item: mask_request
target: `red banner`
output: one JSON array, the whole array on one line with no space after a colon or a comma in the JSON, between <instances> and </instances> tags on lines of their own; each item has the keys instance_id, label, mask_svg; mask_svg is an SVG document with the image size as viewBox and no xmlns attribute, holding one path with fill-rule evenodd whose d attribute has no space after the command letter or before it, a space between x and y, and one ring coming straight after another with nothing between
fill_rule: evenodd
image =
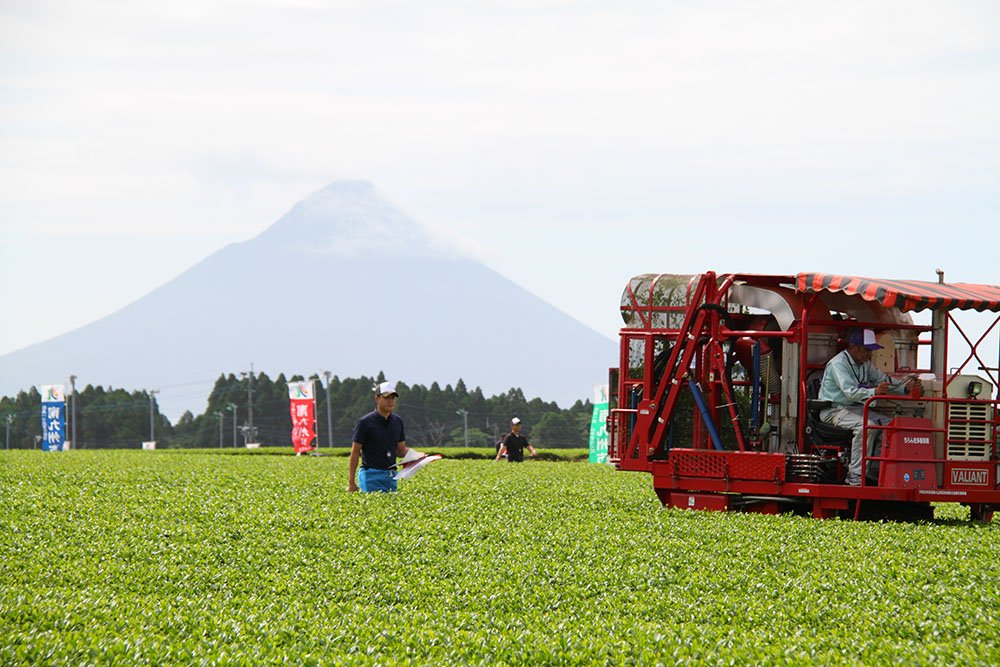
<instances>
[{"instance_id":1,"label":"red banner","mask_svg":"<svg viewBox=\"0 0 1000 667\"><path fill-rule=\"evenodd\" d=\"M316 435L315 429L316 423L316 409L312 383L293 383L289 385L290 412L292 425L291 438L295 453L302 453L311 451L316 448L311 444Z\"/></svg>"}]
</instances>

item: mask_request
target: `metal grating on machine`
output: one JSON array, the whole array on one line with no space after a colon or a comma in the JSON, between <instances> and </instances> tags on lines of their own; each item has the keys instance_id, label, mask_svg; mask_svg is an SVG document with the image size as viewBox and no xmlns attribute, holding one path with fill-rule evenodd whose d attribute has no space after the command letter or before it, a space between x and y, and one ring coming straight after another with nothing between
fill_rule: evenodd
<instances>
[{"instance_id":1,"label":"metal grating on machine","mask_svg":"<svg viewBox=\"0 0 1000 667\"><path fill-rule=\"evenodd\" d=\"M785 480L785 454L735 452L704 450L671 449L667 464L672 467L671 474L689 477L703 477L721 479L735 479L768 481Z\"/></svg>"},{"instance_id":2,"label":"metal grating on machine","mask_svg":"<svg viewBox=\"0 0 1000 667\"><path fill-rule=\"evenodd\" d=\"M948 405L947 458L951 460L974 461L988 460L990 455L990 445L993 439L992 418L991 409L989 403L952 403Z\"/></svg>"}]
</instances>

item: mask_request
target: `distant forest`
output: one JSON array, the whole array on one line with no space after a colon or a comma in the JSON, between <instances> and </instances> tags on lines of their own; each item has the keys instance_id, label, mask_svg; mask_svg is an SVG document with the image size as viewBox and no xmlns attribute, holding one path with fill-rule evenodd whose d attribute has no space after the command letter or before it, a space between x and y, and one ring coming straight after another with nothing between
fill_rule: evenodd
<instances>
[{"instance_id":1,"label":"distant forest","mask_svg":"<svg viewBox=\"0 0 1000 667\"><path fill-rule=\"evenodd\" d=\"M314 443L325 449L331 441L328 431L327 388L317 376L285 378L283 373L273 380L263 373L250 376L220 375L208 399L207 410L196 417L188 410L173 424L158 411L155 396L146 391L129 391L89 385L76 393L76 449L137 448L151 436L151 412L157 448L244 447L247 442L260 442L262 446L291 446L291 423L287 383L311 379L315 382L318 438ZM592 405L589 401L578 401L566 410L537 398L528 401L519 387L487 399L479 387L469 391L461 378L456 384L441 388L437 382L428 387L397 382L400 395L396 413L404 418L407 442L418 447L493 446L500 435L509 431L511 417L518 416L524 423L522 432L537 448L587 447ZM355 421L374 408L373 386L386 378L380 376L342 379L332 375L329 381L329 402L333 447L349 447ZM24 449L39 448L41 397L36 387L12 397L0 397L0 423L5 447ZM254 433L250 433L248 409L251 385ZM71 419L70 398L67 394L67 416ZM71 437L72 425L67 424L67 440Z\"/></svg>"}]
</instances>

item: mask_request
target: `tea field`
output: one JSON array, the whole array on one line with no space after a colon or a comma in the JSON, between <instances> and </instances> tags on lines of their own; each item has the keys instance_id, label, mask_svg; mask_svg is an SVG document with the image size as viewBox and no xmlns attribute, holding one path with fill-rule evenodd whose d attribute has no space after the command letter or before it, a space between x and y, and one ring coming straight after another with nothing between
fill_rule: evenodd
<instances>
[{"instance_id":1,"label":"tea field","mask_svg":"<svg viewBox=\"0 0 1000 667\"><path fill-rule=\"evenodd\" d=\"M263 451L252 454L206 451L76 451L54 454L29 451L0 452L0 665L416 664L553 665L937 664L1000 665L1000 540L996 524L971 524L960 507L940 507L936 521L920 524L819 521L806 518L686 512L661 508L647 476L576 462L531 461L521 465L451 458L430 465L392 495L345 494L347 460L345 456L296 457Z\"/></svg>"}]
</instances>

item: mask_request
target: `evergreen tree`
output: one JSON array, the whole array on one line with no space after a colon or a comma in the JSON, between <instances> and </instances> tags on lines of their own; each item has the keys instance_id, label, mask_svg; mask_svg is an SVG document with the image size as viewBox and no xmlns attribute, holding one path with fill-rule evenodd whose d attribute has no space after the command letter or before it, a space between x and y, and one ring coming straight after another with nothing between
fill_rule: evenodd
<instances>
[{"instance_id":1,"label":"evergreen tree","mask_svg":"<svg viewBox=\"0 0 1000 667\"><path fill-rule=\"evenodd\" d=\"M437 447L464 443L465 430L461 411L467 411L470 443L490 446L498 435L509 432L511 418L518 415L524 422L524 433L537 445L586 447L592 406L589 401L577 401L569 410L561 410L556 403L534 398L528 401L520 387L487 398L478 386L470 392L461 377L453 386L432 382L430 387L396 381L400 393L399 412L406 422L407 440L415 446ZM148 391L128 391L89 385L77 394L77 434L79 447L136 447L149 437L150 397ZM248 376L219 374L208 397L205 411L197 416L186 411L174 426L158 410L158 404L153 401L157 447L218 447L221 424L223 447L232 447L234 416L238 432L247 424ZM328 392L334 445L348 448L357 419L374 409L373 388L386 377L381 370L376 377L342 378L333 375L325 388L315 373L309 376L315 383L317 403L317 426L325 433ZM254 374L254 421L260 441L267 445L289 446L291 423L286 375L282 374L272 381L266 373ZM6 416L11 415L11 448L37 447L35 440L40 434L40 393L33 387L12 398L0 397L0 427L6 427ZM302 381L302 375L293 375L290 381ZM240 431L237 443L245 442ZM325 434L319 443L326 446Z\"/></svg>"},{"instance_id":2,"label":"evergreen tree","mask_svg":"<svg viewBox=\"0 0 1000 667\"><path fill-rule=\"evenodd\" d=\"M533 432L533 445L550 448L577 446L582 439L578 426L570 414L563 412L547 412L540 419Z\"/></svg>"},{"instance_id":3,"label":"evergreen tree","mask_svg":"<svg viewBox=\"0 0 1000 667\"><path fill-rule=\"evenodd\" d=\"M27 391L20 391L13 399L6 397L0 399L0 414L3 420L0 424L4 429L4 446L7 447L7 430L9 425L9 446L13 449L31 449L39 446L36 438L40 439L41 433L41 396L37 388L33 386ZM10 423L6 422L10 416Z\"/></svg>"}]
</instances>

